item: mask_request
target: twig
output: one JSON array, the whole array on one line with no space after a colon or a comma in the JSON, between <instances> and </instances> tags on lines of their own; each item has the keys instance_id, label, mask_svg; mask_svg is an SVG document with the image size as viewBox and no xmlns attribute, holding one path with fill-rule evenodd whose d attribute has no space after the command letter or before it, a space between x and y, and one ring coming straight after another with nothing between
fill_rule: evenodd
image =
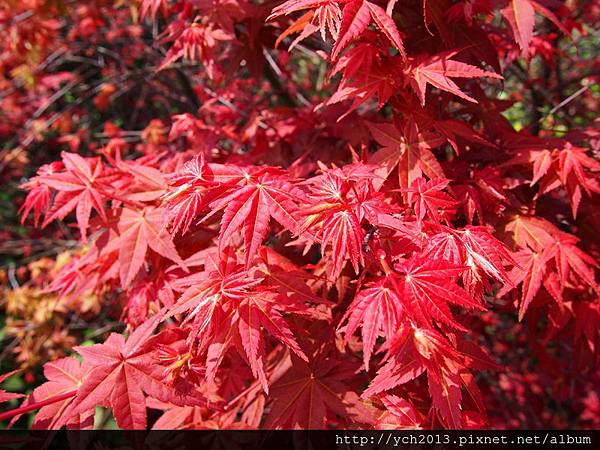
<instances>
[{"instance_id":1,"label":"twig","mask_svg":"<svg viewBox=\"0 0 600 450\"><path fill-rule=\"evenodd\" d=\"M273 87L278 89L286 102L291 103L290 107L291 106L295 106L295 102L288 90L284 88L284 87L279 80L279 78L287 78L286 74L281 70L272 56L266 49L263 49L263 54L269 65L273 73L270 73L267 69L267 78L271 83ZM301 93L297 92L296 97L299 102L305 106L311 105L310 103Z\"/></svg>"},{"instance_id":2,"label":"twig","mask_svg":"<svg viewBox=\"0 0 600 450\"><path fill-rule=\"evenodd\" d=\"M17 279L16 278L16 268L14 262L11 262L9 265L8 274L8 278L12 289L15 290L19 288L20 286Z\"/></svg>"},{"instance_id":3,"label":"twig","mask_svg":"<svg viewBox=\"0 0 600 450\"><path fill-rule=\"evenodd\" d=\"M87 336L87 339L92 339L101 335L106 332L116 328L120 326L122 324L118 322L114 322L106 325L94 331L94 332Z\"/></svg>"},{"instance_id":4,"label":"twig","mask_svg":"<svg viewBox=\"0 0 600 450\"><path fill-rule=\"evenodd\" d=\"M11 351L18 345L20 341L18 337L15 337L9 344L5 346L1 354L0 355L0 362L4 360Z\"/></svg>"},{"instance_id":5,"label":"twig","mask_svg":"<svg viewBox=\"0 0 600 450\"><path fill-rule=\"evenodd\" d=\"M198 98L191 85L189 80L181 69L177 68L176 67L175 72L178 80L187 98L195 110L191 112L197 112L200 105Z\"/></svg>"},{"instance_id":6,"label":"twig","mask_svg":"<svg viewBox=\"0 0 600 450\"><path fill-rule=\"evenodd\" d=\"M588 90L590 86L588 85L587 85L582 87L574 93L565 99L549 111L549 113L541 118L540 117L540 122L544 120L546 118L552 115L557 111L563 107Z\"/></svg>"}]
</instances>

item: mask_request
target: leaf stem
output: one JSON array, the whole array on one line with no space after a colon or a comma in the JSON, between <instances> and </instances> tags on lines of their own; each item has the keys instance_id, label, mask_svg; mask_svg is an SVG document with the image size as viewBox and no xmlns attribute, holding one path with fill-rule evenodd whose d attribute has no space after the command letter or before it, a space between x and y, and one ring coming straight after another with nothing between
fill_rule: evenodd
<instances>
[{"instance_id":1,"label":"leaf stem","mask_svg":"<svg viewBox=\"0 0 600 450\"><path fill-rule=\"evenodd\" d=\"M21 406L17 408L10 410L0 414L0 422L5 420L9 420L15 416L29 412L40 408L44 406L62 401L67 399L76 395L78 389L75 389L70 391L51 397L41 401L26 405Z\"/></svg>"}]
</instances>

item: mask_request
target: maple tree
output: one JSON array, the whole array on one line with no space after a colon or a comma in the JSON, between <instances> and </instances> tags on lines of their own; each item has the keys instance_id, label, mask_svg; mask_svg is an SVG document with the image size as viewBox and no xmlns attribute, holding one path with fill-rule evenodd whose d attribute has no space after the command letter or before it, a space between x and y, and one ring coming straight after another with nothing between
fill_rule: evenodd
<instances>
[{"instance_id":1,"label":"maple tree","mask_svg":"<svg viewBox=\"0 0 600 450\"><path fill-rule=\"evenodd\" d=\"M372 0L203 1L183 0L20 1L0 5L0 26L8 37L0 48L0 170L10 198L3 239L16 245L1 247L4 334L15 339L2 355L15 354L13 365L2 364L0 383L23 376L28 389L0 390L0 402L8 402L0 416L7 426L21 426L30 413L32 429L103 427L112 419L119 428L371 428L600 427L600 287L596 280L599 263L600 142L594 108L598 93L595 54L588 49L597 7L593 2L540 0Z\"/></svg>"}]
</instances>

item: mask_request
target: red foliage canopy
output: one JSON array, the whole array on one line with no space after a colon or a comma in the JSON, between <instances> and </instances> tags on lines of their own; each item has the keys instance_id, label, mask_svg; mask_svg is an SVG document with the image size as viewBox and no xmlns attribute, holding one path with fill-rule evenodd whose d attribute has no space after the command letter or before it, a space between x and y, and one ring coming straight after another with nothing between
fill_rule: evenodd
<instances>
[{"instance_id":1,"label":"red foliage canopy","mask_svg":"<svg viewBox=\"0 0 600 450\"><path fill-rule=\"evenodd\" d=\"M91 427L94 406L111 407L118 427L253 428L425 428L600 426L597 367L600 362L600 289L597 282L599 173L597 121L593 122L593 60L572 50L585 45L594 2L451 0L428 1L290 0L284 2L151 0L61 2L26 0L0 11L0 23L11 36L1 49L1 135L7 139L1 170L15 178L14 157L48 148L42 167L21 186L28 192L21 206L22 218L51 229L55 221L75 222L80 245L41 287L71 302L91 293L128 326L93 346L74 346L75 355L45 363L46 381L3 419L40 407L34 427ZM148 424L147 407L161 412L160 418ZM0 401L15 397L0 391Z\"/></svg>"}]
</instances>

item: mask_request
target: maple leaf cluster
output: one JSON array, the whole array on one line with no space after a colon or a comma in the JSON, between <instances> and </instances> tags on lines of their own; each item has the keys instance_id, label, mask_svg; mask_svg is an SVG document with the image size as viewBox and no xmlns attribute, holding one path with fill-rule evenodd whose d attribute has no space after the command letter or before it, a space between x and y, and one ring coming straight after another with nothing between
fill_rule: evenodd
<instances>
[{"instance_id":1,"label":"maple leaf cluster","mask_svg":"<svg viewBox=\"0 0 600 450\"><path fill-rule=\"evenodd\" d=\"M14 9L0 9L0 22L9 28L12 41L3 46L0 61L1 104L10 125L0 127L13 153L3 151L0 171L13 178L28 175L19 185L26 194L19 204L22 225L69 238L75 248L49 277L11 278L7 292L41 292L79 315L86 308L82 299L95 299L85 313L125 323L124 332L105 329L43 364L44 380L13 410L0 414L14 425L24 413L36 410L33 428L93 428L96 407L109 408L119 428L447 428L593 426L600 424L597 370L600 363L600 287L597 282L599 173L598 121L593 119L593 63L568 51L588 34L592 6L539 0L465 1L291 0L281 2L164 0L84 1L75 6L31 0ZM515 123L514 104L533 103L531 114ZM554 415L551 402L566 401L570 392L578 393L571 406ZM534 405L532 414L505 414L526 404ZM14 401L22 395L0 391L0 401ZM30 157L39 162L33 174L27 170ZM566 68L576 61L582 72Z\"/></svg>"}]
</instances>

